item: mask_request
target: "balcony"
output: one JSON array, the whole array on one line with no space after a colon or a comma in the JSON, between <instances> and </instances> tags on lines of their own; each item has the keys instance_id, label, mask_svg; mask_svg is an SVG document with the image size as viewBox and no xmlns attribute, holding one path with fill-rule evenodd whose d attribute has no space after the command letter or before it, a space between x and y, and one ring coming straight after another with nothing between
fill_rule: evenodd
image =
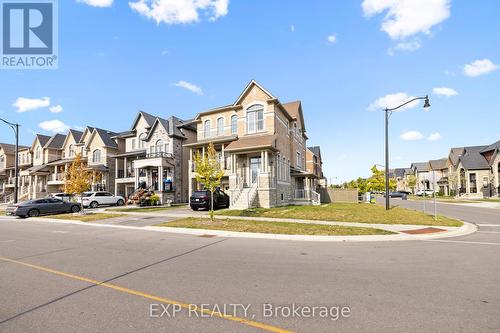
<instances>
[{"instance_id":1,"label":"balcony","mask_svg":"<svg viewBox=\"0 0 500 333\"><path fill-rule=\"evenodd\" d=\"M173 158L173 154L168 152L157 152L153 153L147 153L146 155L146 159L157 158Z\"/></svg>"},{"instance_id":2,"label":"balcony","mask_svg":"<svg viewBox=\"0 0 500 333\"><path fill-rule=\"evenodd\" d=\"M56 174L54 174L50 175L50 176L47 183L49 185L63 185L64 183L64 174L60 173Z\"/></svg>"},{"instance_id":3,"label":"balcony","mask_svg":"<svg viewBox=\"0 0 500 333\"><path fill-rule=\"evenodd\" d=\"M135 174L134 169L130 169L128 170L118 170L117 173L117 179L135 178Z\"/></svg>"}]
</instances>

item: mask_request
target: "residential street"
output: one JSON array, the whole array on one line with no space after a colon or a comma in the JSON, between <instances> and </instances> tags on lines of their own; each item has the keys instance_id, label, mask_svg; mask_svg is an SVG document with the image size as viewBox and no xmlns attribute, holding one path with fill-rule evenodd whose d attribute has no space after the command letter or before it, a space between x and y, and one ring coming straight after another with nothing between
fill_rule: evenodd
<instances>
[{"instance_id":1,"label":"residential street","mask_svg":"<svg viewBox=\"0 0 500 333\"><path fill-rule=\"evenodd\" d=\"M445 240L366 243L323 243L188 236L143 231L63 224L40 223L27 220L0 220L0 331L5 332L102 332L165 331L171 332L274 331L287 330L304 332L359 331L480 332L500 330L500 210L439 204L439 211L478 224L489 224L473 235ZM215 304L251 304L247 317L251 322L237 321L220 318L196 318L186 310L174 317L150 318L150 304L159 302L157 298L174 303ZM262 303L270 303L276 306L294 304L304 306L349 306L351 316L334 321L326 318L262 318ZM422 202L395 201L392 203L417 208ZM108 283L100 286L93 284L95 280ZM245 313L239 310L236 314L241 319Z\"/></svg>"}]
</instances>

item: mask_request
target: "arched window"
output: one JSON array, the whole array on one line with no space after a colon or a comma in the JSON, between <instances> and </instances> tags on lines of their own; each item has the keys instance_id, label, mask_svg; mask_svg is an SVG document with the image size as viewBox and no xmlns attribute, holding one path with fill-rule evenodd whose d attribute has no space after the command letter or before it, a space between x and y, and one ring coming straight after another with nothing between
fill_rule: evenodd
<instances>
[{"instance_id":1,"label":"arched window","mask_svg":"<svg viewBox=\"0 0 500 333\"><path fill-rule=\"evenodd\" d=\"M206 120L204 123L204 138L209 138L210 136L211 125L211 121L210 120Z\"/></svg>"},{"instance_id":2,"label":"arched window","mask_svg":"<svg viewBox=\"0 0 500 333\"><path fill-rule=\"evenodd\" d=\"M235 135L236 133L237 135L237 115L233 115L231 118L231 134Z\"/></svg>"},{"instance_id":3,"label":"arched window","mask_svg":"<svg viewBox=\"0 0 500 333\"><path fill-rule=\"evenodd\" d=\"M72 144L70 144L69 149L69 157L73 157L75 154L75 152Z\"/></svg>"},{"instance_id":4,"label":"arched window","mask_svg":"<svg viewBox=\"0 0 500 333\"><path fill-rule=\"evenodd\" d=\"M160 140L156 141L155 148L156 153L160 153L163 152L163 147L164 145L163 140L159 139Z\"/></svg>"},{"instance_id":5,"label":"arched window","mask_svg":"<svg viewBox=\"0 0 500 333\"><path fill-rule=\"evenodd\" d=\"M141 135L140 133L139 140L139 144L138 144L140 149L143 149L145 146L145 140L147 136L147 134L146 133L142 133Z\"/></svg>"},{"instance_id":6,"label":"arched window","mask_svg":"<svg viewBox=\"0 0 500 333\"><path fill-rule=\"evenodd\" d=\"M4 155L0 155L0 163L3 163L4 161Z\"/></svg>"},{"instance_id":7,"label":"arched window","mask_svg":"<svg viewBox=\"0 0 500 333\"><path fill-rule=\"evenodd\" d=\"M221 117L217 119L217 136L223 136L224 134L224 119L225 118Z\"/></svg>"},{"instance_id":8,"label":"arched window","mask_svg":"<svg viewBox=\"0 0 500 333\"><path fill-rule=\"evenodd\" d=\"M264 127L264 118L263 116L264 112L264 108L261 104L257 104L250 106L247 110L247 133L254 133L259 131L263 131Z\"/></svg>"},{"instance_id":9,"label":"arched window","mask_svg":"<svg viewBox=\"0 0 500 333\"><path fill-rule=\"evenodd\" d=\"M93 151L93 157L92 159L93 163L97 163L101 162L101 151L98 149L97 149Z\"/></svg>"},{"instance_id":10,"label":"arched window","mask_svg":"<svg viewBox=\"0 0 500 333\"><path fill-rule=\"evenodd\" d=\"M41 148L39 147L37 147L35 153L35 158L38 159L40 158L41 152Z\"/></svg>"}]
</instances>

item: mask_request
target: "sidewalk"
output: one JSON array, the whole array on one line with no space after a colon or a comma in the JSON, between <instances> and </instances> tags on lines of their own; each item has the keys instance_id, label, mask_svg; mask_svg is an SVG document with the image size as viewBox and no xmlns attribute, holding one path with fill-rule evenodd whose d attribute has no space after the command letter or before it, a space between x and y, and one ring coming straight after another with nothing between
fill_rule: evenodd
<instances>
[{"instance_id":1,"label":"sidewalk","mask_svg":"<svg viewBox=\"0 0 500 333\"><path fill-rule=\"evenodd\" d=\"M228 219L263 221L270 221L292 223L335 225L381 229L397 233L392 235L337 236L290 235L240 232L197 229L162 227L150 226L147 222L140 226L118 224L106 221L86 222L45 218L31 218L27 221L51 223L58 223L80 225L98 227L127 229L157 232L161 232L202 236L235 237L269 239L282 240L333 242L384 241L426 240L462 236L477 232L477 227L473 224L464 222L462 227L453 227L437 226L430 228L424 225L378 224L308 220L273 218L251 217L221 216L219 218ZM187 210L180 211L172 210L167 210L163 212L146 213L130 212L105 212L134 216L134 221L139 217L144 217L144 220L157 224L159 219L164 218L164 222L172 221L176 219L192 217L199 218L209 218L207 212L191 212ZM148 220L155 216L154 221ZM6 218L0 216L0 220Z\"/></svg>"}]
</instances>

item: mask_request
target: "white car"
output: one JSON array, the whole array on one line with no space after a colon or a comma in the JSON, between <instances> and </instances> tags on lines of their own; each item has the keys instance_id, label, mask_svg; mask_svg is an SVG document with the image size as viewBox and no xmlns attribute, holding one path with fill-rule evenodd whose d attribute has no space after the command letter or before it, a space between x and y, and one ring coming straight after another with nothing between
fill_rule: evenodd
<instances>
[{"instance_id":1,"label":"white car","mask_svg":"<svg viewBox=\"0 0 500 333\"><path fill-rule=\"evenodd\" d=\"M121 196L116 196L111 193L107 192L84 192L81 199L78 198L79 203L81 201L82 206L86 207L95 208L105 205L110 205L123 206L125 203L125 199Z\"/></svg>"},{"instance_id":2,"label":"white car","mask_svg":"<svg viewBox=\"0 0 500 333\"><path fill-rule=\"evenodd\" d=\"M429 190L421 190L415 193L416 196L424 196L424 192L425 194L425 196L433 196L435 192L433 190L427 189Z\"/></svg>"}]
</instances>

